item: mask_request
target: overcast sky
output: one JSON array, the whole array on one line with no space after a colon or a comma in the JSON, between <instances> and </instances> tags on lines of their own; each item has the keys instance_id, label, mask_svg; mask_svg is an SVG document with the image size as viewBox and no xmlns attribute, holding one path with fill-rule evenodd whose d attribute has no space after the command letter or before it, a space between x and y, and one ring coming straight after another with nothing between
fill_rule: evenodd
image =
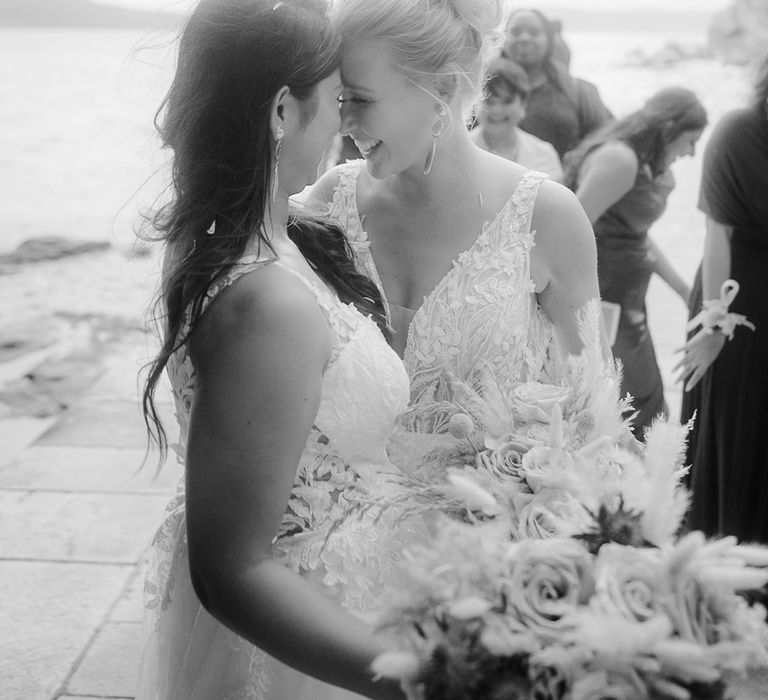
<instances>
[{"instance_id":1,"label":"overcast sky","mask_svg":"<svg viewBox=\"0 0 768 700\"><path fill-rule=\"evenodd\" d=\"M730 4L729 0L534 0L530 2L526 0L522 0L514 5L535 7L546 10L550 8L597 9L609 10L619 12L623 11L647 9L652 10L683 10L716 11L724 8ZM94 0L106 4L120 5L137 9L184 11L193 6L197 0Z\"/></svg>"}]
</instances>

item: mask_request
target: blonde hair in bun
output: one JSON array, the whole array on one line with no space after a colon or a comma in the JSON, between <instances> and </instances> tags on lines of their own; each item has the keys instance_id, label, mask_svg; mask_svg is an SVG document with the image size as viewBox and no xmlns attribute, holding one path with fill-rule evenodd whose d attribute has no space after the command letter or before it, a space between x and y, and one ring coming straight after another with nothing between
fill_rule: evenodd
<instances>
[{"instance_id":1,"label":"blonde hair in bun","mask_svg":"<svg viewBox=\"0 0 768 700\"><path fill-rule=\"evenodd\" d=\"M390 46L404 74L446 106L457 93L463 107L468 108L478 100L486 67L501 39L500 25L503 19L503 0L333 0L331 16L341 34L343 42L362 41L380 41Z\"/></svg>"},{"instance_id":2,"label":"blonde hair in bun","mask_svg":"<svg viewBox=\"0 0 768 700\"><path fill-rule=\"evenodd\" d=\"M501 24L504 16L503 5L503 0L445 0L446 4L450 5L461 19L480 34L490 34L497 30Z\"/></svg>"}]
</instances>

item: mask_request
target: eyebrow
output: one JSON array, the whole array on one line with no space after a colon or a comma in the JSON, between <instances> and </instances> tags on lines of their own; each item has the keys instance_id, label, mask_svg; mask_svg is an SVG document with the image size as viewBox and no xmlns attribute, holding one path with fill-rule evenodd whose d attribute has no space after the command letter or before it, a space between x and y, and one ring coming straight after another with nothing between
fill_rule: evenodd
<instances>
[{"instance_id":1,"label":"eyebrow","mask_svg":"<svg viewBox=\"0 0 768 700\"><path fill-rule=\"evenodd\" d=\"M364 92L369 94L373 94L373 90L369 88L351 83L343 83L345 89L352 90L358 92Z\"/></svg>"}]
</instances>

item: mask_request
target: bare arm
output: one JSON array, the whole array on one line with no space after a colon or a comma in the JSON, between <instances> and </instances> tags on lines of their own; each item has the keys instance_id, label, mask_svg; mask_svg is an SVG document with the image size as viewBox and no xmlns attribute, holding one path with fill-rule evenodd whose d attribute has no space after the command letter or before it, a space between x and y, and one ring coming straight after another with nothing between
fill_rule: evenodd
<instances>
[{"instance_id":1,"label":"bare arm","mask_svg":"<svg viewBox=\"0 0 768 700\"><path fill-rule=\"evenodd\" d=\"M324 367L330 354L330 332L325 318L307 289L272 266L246 276L220 294L195 331L191 348L197 379L187 452L187 510L190 569L195 589L207 610L220 621L273 656L309 675L375 698L403 698L401 691L391 683L373 683L368 667L374 658L388 647L371 630L301 578L271 558L271 544L282 520L301 454L318 409Z\"/></svg>"},{"instance_id":2,"label":"bare arm","mask_svg":"<svg viewBox=\"0 0 768 700\"><path fill-rule=\"evenodd\" d=\"M656 243L649 236L649 244L651 252L654 258L654 272L659 275L664 282L669 286L687 303L690 295L690 287L674 268Z\"/></svg>"},{"instance_id":3,"label":"bare arm","mask_svg":"<svg viewBox=\"0 0 768 700\"><path fill-rule=\"evenodd\" d=\"M608 142L598 148L588 156L581 168L579 175L579 185L576 195L588 217L592 225L612 206L631 190L637 177L638 163L635 153L625 144L618 142Z\"/></svg>"},{"instance_id":4,"label":"bare arm","mask_svg":"<svg viewBox=\"0 0 768 700\"><path fill-rule=\"evenodd\" d=\"M554 183L544 182L541 188L533 214L532 225L536 232L536 244L531 253L532 273L541 307L553 323L560 348L566 353L579 353L583 346L579 333L577 312L581 310L589 300L599 299L596 248L593 231L585 213L575 196L567 189Z\"/></svg>"},{"instance_id":5,"label":"bare arm","mask_svg":"<svg viewBox=\"0 0 768 700\"><path fill-rule=\"evenodd\" d=\"M706 234L702 267L702 299L711 299L719 297L721 284L729 278L731 265L730 240L733 230L732 226L720 223L707 216L706 221ZM679 371L678 381L684 381L685 391L690 390L697 384L717 357L726 341L724 334L717 331L713 333L698 333L682 347L683 356L674 369Z\"/></svg>"}]
</instances>

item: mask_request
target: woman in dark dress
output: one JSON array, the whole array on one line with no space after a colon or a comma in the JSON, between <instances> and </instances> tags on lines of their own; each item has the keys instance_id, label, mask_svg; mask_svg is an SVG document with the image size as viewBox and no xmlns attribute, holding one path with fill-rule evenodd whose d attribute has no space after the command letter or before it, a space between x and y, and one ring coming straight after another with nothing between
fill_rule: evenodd
<instances>
[{"instance_id":1,"label":"woman in dark dress","mask_svg":"<svg viewBox=\"0 0 768 700\"><path fill-rule=\"evenodd\" d=\"M526 107L526 117L519 123L520 128L553 145L560 158L568 151L576 147L585 136L611 119L611 114L602 102L595 84L569 75L567 63L557 59L564 56L557 25L535 9L518 9L509 15L506 22L503 54L524 67L530 82L530 92Z\"/></svg>"},{"instance_id":2,"label":"woman in dark dress","mask_svg":"<svg viewBox=\"0 0 768 700\"><path fill-rule=\"evenodd\" d=\"M708 219L703 259L691 294L690 313L695 316L702 309L702 299L718 299L722 283L730 277L741 287L728 311L744 315L755 326L754 331L737 325L730 341L721 330L702 334L687 343L680 363L682 376L686 381L681 420L686 421L696 416L688 447L687 463L692 465L690 480L692 495L689 525L710 535L734 535L743 540L768 541L768 323L768 59L763 65L752 106L726 114L716 127L708 143L704 157L699 206Z\"/></svg>"},{"instance_id":3,"label":"woman in dark dress","mask_svg":"<svg viewBox=\"0 0 768 700\"><path fill-rule=\"evenodd\" d=\"M684 88L665 88L649 99L641 109L596 133L565 158L565 182L575 191L594 227L597 243L601 299L621 307L613 353L623 364L622 391L631 395L637 413L633 420L633 432L641 440L645 430L660 413L667 413L662 380L648 326L645 299L651 275L656 272L687 303L690 290L648 235L649 228L663 214L668 196L675 184L669 165L678 157L693 154L695 145L707 122L705 110L694 94Z\"/></svg>"}]
</instances>

